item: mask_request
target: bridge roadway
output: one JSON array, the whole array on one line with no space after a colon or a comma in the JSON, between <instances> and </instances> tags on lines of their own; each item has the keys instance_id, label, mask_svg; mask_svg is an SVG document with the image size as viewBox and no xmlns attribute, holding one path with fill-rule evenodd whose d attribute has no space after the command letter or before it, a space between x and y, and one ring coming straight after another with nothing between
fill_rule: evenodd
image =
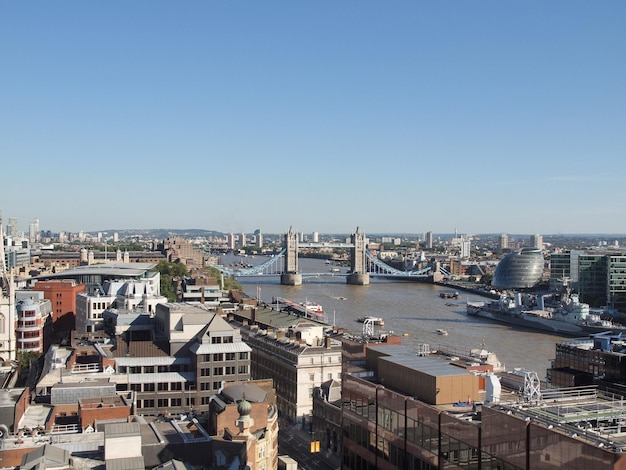
<instances>
[{"instance_id":1,"label":"bridge roadway","mask_svg":"<svg viewBox=\"0 0 626 470\"><path fill-rule=\"evenodd\" d=\"M374 278L381 279L395 280L418 281L420 282L432 280L432 274L412 274L408 273L400 274L369 272L369 276ZM327 272L313 273L306 272L308 273L300 273L303 279L312 279L326 277L347 278L350 273L331 273ZM282 273L273 273L253 272L237 274L239 273L235 270L231 275L236 278L239 277L246 278L259 277L268 278L280 277Z\"/></svg>"},{"instance_id":2,"label":"bridge roadway","mask_svg":"<svg viewBox=\"0 0 626 470\"><path fill-rule=\"evenodd\" d=\"M351 243L327 242L303 242L298 244L298 249L303 248L354 248L356 244Z\"/></svg>"}]
</instances>

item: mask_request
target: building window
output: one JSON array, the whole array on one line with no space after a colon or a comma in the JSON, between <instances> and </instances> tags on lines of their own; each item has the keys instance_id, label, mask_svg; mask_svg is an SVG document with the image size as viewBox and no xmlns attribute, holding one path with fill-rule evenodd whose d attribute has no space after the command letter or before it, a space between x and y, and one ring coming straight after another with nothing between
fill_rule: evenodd
<instances>
[{"instance_id":1,"label":"building window","mask_svg":"<svg viewBox=\"0 0 626 470\"><path fill-rule=\"evenodd\" d=\"M180 382L172 382L174 383L170 383L170 390L182 390L182 383Z\"/></svg>"},{"instance_id":2,"label":"building window","mask_svg":"<svg viewBox=\"0 0 626 470\"><path fill-rule=\"evenodd\" d=\"M225 375L235 375L235 367L233 366L229 366L225 368Z\"/></svg>"},{"instance_id":3,"label":"building window","mask_svg":"<svg viewBox=\"0 0 626 470\"><path fill-rule=\"evenodd\" d=\"M162 408L160 409L167 408L169 405L169 400L167 399L158 399L157 405L158 403L158 408Z\"/></svg>"},{"instance_id":4,"label":"building window","mask_svg":"<svg viewBox=\"0 0 626 470\"><path fill-rule=\"evenodd\" d=\"M149 392L155 391L155 384L153 383L145 383L144 386L144 391Z\"/></svg>"},{"instance_id":5,"label":"building window","mask_svg":"<svg viewBox=\"0 0 626 470\"><path fill-rule=\"evenodd\" d=\"M219 390L221 386L221 382L213 382L213 390Z\"/></svg>"},{"instance_id":6,"label":"building window","mask_svg":"<svg viewBox=\"0 0 626 470\"><path fill-rule=\"evenodd\" d=\"M213 361L215 362L219 362L223 361L223 354L221 353L215 353L217 354L213 354Z\"/></svg>"},{"instance_id":7,"label":"building window","mask_svg":"<svg viewBox=\"0 0 626 470\"><path fill-rule=\"evenodd\" d=\"M309 379L312 383L315 379L314 374L309 374Z\"/></svg>"},{"instance_id":8,"label":"building window","mask_svg":"<svg viewBox=\"0 0 626 470\"><path fill-rule=\"evenodd\" d=\"M166 383L158 383L158 390L161 391L167 391L168 389L168 384Z\"/></svg>"},{"instance_id":9,"label":"building window","mask_svg":"<svg viewBox=\"0 0 626 470\"><path fill-rule=\"evenodd\" d=\"M248 372L248 366L246 365L240 365L238 369L238 373L241 374L247 374Z\"/></svg>"},{"instance_id":10,"label":"building window","mask_svg":"<svg viewBox=\"0 0 626 470\"><path fill-rule=\"evenodd\" d=\"M236 358L236 353L226 353L225 357L226 359L226 361L234 361Z\"/></svg>"},{"instance_id":11,"label":"building window","mask_svg":"<svg viewBox=\"0 0 626 470\"><path fill-rule=\"evenodd\" d=\"M221 367L215 367L213 370L213 375L215 376L219 376L223 375L223 368Z\"/></svg>"},{"instance_id":12,"label":"building window","mask_svg":"<svg viewBox=\"0 0 626 470\"><path fill-rule=\"evenodd\" d=\"M247 360L248 358L248 352L240 352L239 355L239 360Z\"/></svg>"}]
</instances>

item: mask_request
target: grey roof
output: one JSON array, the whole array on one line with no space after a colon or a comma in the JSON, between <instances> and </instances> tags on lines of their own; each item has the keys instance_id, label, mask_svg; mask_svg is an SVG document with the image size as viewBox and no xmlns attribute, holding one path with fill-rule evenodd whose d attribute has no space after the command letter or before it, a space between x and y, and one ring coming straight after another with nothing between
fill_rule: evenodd
<instances>
[{"instance_id":1,"label":"grey roof","mask_svg":"<svg viewBox=\"0 0 626 470\"><path fill-rule=\"evenodd\" d=\"M188 467L181 461L174 459L172 459L154 468L153 470L187 470Z\"/></svg>"},{"instance_id":2,"label":"grey roof","mask_svg":"<svg viewBox=\"0 0 626 470\"><path fill-rule=\"evenodd\" d=\"M238 342L231 343L209 344L205 344L195 343L190 347L190 351L195 354L207 354L237 352L248 352L252 351L251 347L242 341Z\"/></svg>"},{"instance_id":3,"label":"grey roof","mask_svg":"<svg viewBox=\"0 0 626 470\"><path fill-rule=\"evenodd\" d=\"M50 444L45 444L24 455L22 459L22 468L31 468L36 467L43 468L64 466L69 464L70 452Z\"/></svg>"},{"instance_id":4,"label":"grey roof","mask_svg":"<svg viewBox=\"0 0 626 470\"><path fill-rule=\"evenodd\" d=\"M196 375L192 372L166 372L162 373L133 374L128 375L128 382L132 384L166 382L170 383L177 382L183 382L194 381Z\"/></svg>"},{"instance_id":5,"label":"grey roof","mask_svg":"<svg viewBox=\"0 0 626 470\"><path fill-rule=\"evenodd\" d=\"M240 383L242 384L228 385L224 387L220 394L231 402L238 402L244 399L250 402L260 403L265 401L267 394L263 389L255 385L244 383Z\"/></svg>"},{"instance_id":6,"label":"grey roof","mask_svg":"<svg viewBox=\"0 0 626 470\"><path fill-rule=\"evenodd\" d=\"M112 263L110 264L99 264L80 266L57 273L47 274L36 278L36 279L45 278L66 278L78 276L93 275L102 275L111 277L128 278L136 278L144 275L145 272L156 266L156 263Z\"/></svg>"},{"instance_id":7,"label":"grey roof","mask_svg":"<svg viewBox=\"0 0 626 470\"><path fill-rule=\"evenodd\" d=\"M159 356L152 356L150 357L119 357L115 358L116 364L119 366L145 366L184 365L191 364L191 358L185 357Z\"/></svg>"},{"instance_id":8,"label":"grey roof","mask_svg":"<svg viewBox=\"0 0 626 470\"><path fill-rule=\"evenodd\" d=\"M144 470L145 468L144 460L143 456L139 456L135 457L129 457L117 459L110 459L106 461L106 470Z\"/></svg>"},{"instance_id":9,"label":"grey roof","mask_svg":"<svg viewBox=\"0 0 626 470\"><path fill-rule=\"evenodd\" d=\"M133 437L140 435L140 423L113 423L105 425L105 438Z\"/></svg>"},{"instance_id":10,"label":"grey roof","mask_svg":"<svg viewBox=\"0 0 626 470\"><path fill-rule=\"evenodd\" d=\"M367 349L378 352L385 354L383 355L397 356L402 355L415 356L418 354L415 350L402 345L385 345L381 346L371 346Z\"/></svg>"},{"instance_id":11,"label":"grey roof","mask_svg":"<svg viewBox=\"0 0 626 470\"><path fill-rule=\"evenodd\" d=\"M435 377L460 375L473 375L469 371L451 364L441 359L431 357L414 355L412 356L403 354L395 356L388 356L380 358L381 362L387 362L399 365ZM381 364L380 368L384 370L385 366Z\"/></svg>"}]
</instances>

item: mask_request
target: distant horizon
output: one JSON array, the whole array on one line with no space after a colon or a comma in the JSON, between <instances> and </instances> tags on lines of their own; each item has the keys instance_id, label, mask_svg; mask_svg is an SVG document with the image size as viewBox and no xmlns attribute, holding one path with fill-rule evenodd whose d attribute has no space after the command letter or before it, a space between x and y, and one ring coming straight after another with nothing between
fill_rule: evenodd
<instances>
[{"instance_id":1,"label":"distant horizon","mask_svg":"<svg viewBox=\"0 0 626 470\"><path fill-rule=\"evenodd\" d=\"M175 228L120 228L116 229L96 230L82 230L82 232L93 235L98 233L109 234L124 232L160 231L167 232L205 232L216 233L226 235L231 233L236 234L244 233L247 235L252 234L256 229L248 231L238 232L227 232L214 229L190 228L179 229ZM458 231L458 235L479 236L496 236L502 234L514 237L540 235L543 237L560 237L564 236L581 237L626 237L626 233L552 233L548 234L526 233L500 232L483 232L467 233ZM366 236L421 236L430 231L418 232L369 232L362 230ZM355 232L323 232L317 231L309 232L297 231L297 233L302 233L308 235L315 233L322 235L350 235ZM434 236L454 236L456 232L432 232ZM261 231L262 235L281 235L287 233L287 229L283 232L269 232ZM66 233L80 233L80 231L63 231ZM52 233L61 233L53 231Z\"/></svg>"}]
</instances>

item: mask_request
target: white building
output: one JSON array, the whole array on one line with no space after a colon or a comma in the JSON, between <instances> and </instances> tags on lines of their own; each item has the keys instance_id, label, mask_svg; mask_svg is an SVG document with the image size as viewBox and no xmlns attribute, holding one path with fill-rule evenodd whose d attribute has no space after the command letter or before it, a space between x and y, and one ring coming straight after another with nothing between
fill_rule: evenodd
<instances>
[{"instance_id":1,"label":"white building","mask_svg":"<svg viewBox=\"0 0 626 470\"><path fill-rule=\"evenodd\" d=\"M467 238L463 237L461 240L460 247L460 258L462 259L466 259L470 257L471 253L471 240Z\"/></svg>"},{"instance_id":2,"label":"white building","mask_svg":"<svg viewBox=\"0 0 626 470\"><path fill-rule=\"evenodd\" d=\"M312 414L314 388L331 379L341 381L342 360L341 343L324 335L324 327L308 322L303 322L297 326L286 331L278 331L272 334L250 327L241 327L242 339L252 348L252 358L251 363L253 377L265 377L273 379L277 395L277 406L281 414L293 420L308 419Z\"/></svg>"},{"instance_id":3,"label":"white building","mask_svg":"<svg viewBox=\"0 0 626 470\"><path fill-rule=\"evenodd\" d=\"M15 360L16 356L15 334L16 314L15 288L13 280L13 275L9 273L5 261L3 224L0 216L0 359L6 361L11 360Z\"/></svg>"},{"instance_id":4,"label":"white building","mask_svg":"<svg viewBox=\"0 0 626 470\"><path fill-rule=\"evenodd\" d=\"M154 315L157 304L167 303L167 298L153 291L153 287L151 283L144 281L106 281L101 288L98 288L91 292L85 292L77 295L76 308L76 332L84 334L104 329L104 311L111 308L127 311L139 311Z\"/></svg>"}]
</instances>

